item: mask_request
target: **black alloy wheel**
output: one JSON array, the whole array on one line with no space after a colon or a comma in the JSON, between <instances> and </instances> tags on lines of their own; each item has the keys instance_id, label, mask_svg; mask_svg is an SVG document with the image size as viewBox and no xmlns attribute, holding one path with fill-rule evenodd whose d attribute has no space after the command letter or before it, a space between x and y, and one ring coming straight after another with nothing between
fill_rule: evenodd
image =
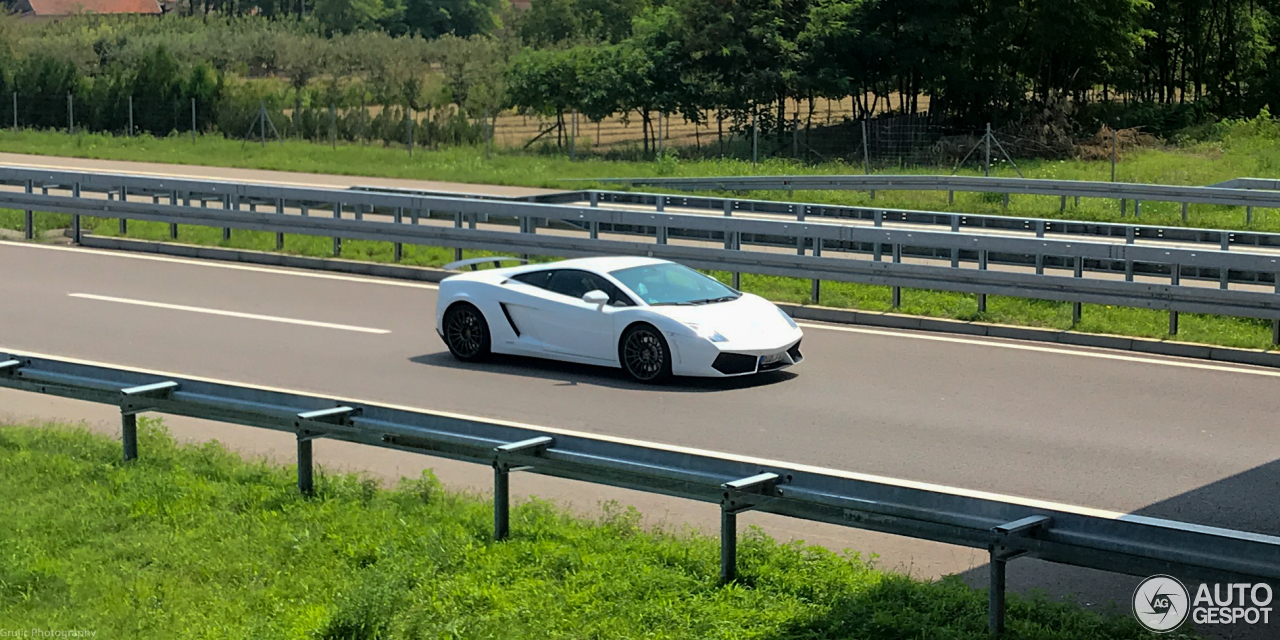
<instances>
[{"instance_id":1,"label":"black alloy wheel","mask_svg":"<svg viewBox=\"0 0 1280 640\"><path fill-rule=\"evenodd\" d=\"M646 383L655 383L671 377L671 355L667 343L656 328L646 324L630 327L620 341L619 354L624 370L635 380Z\"/></svg>"},{"instance_id":2,"label":"black alloy wheel","mask_svg":"<svg viewBox=\"0 0 1280 640\"><path fill-rule=\"evenodd\" d=\"M472 362L484 359L490 353L490 336L486 321L479 310L470 303L456 303L446 311L444 322L444 339L452 355L462 361Z\"/></svg>"}]
</instances>

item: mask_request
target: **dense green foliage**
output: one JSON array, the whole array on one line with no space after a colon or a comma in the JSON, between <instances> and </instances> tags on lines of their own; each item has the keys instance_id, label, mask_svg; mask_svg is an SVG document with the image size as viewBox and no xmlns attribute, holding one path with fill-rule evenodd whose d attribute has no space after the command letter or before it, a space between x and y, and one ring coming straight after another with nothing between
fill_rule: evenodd
<instances>
[{"instance_id":1,"label":"dense green foliage","mask_svg":"<svg viewBox=\"0 0 1280 640\"><path fill-rule=\"evenodd\" d=\"M443 489L429 472L387 491L365 477L321 473L314 499L299 497L290 469L265 462L245 462L216 443L178 446L157 421L142 419L139 461L122 465L118 441L65 427L0 427L0 543L0 622L10 628L92 629L105 638L284 638L289 639L494 638L767 638L986 639L986 595L953 580L930 584L875 570L865 561L812 546L778 543L753 530L739 546L740 582L719 586L717 541L688 532L644 530L635 511L608 504L594 520L571 516L544 501L519 504L512 511L512 539L492 542L490 503ZM1069 605L1010 598L1009 639L1095 640L1149 637L1128 615L1100 616Z\"/></svg>"}]
</instances>

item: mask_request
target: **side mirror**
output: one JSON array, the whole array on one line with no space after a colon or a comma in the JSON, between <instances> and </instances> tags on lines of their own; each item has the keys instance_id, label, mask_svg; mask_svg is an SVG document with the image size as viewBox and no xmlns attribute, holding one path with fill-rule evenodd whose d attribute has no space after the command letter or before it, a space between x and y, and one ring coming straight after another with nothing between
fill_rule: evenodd
<instances>
[{"instance_id":1,"label":"side mirror","mask_svg":"<svg viewBox=\"0 0 1280 640\"><path fill-rule=\"evenodd\" d=\"M602 307L608 303L609 299L609 295L601 290L592 290L583 295L582 299L585 303L596 306Z\"/></svg>"}]
</instances>

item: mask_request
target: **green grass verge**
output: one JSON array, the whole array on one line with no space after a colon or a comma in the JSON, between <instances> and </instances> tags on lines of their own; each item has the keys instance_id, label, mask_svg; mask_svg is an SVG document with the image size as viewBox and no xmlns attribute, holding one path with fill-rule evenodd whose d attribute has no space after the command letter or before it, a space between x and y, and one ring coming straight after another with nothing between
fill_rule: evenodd
<instances>
[{"instance_id":1,"label":"green grass verge","mask_svg":"<svg viewBox=\"0 0 1280 640\"><path fill-rule=\"evenodd\" d=\"M498 544L491 540L491 502L442 488L429 472L389 490L360 475L319 473L315 498L299 497L291 469L263 461L245 461L215 443L178 446L159 421L142 419L139 426L141 459L122 465L117 441L68 426L0 426L0 620L0 629L96 629L99 638L286 638L295 639L400 638L683 638L986 639L986 596L952 579L926 583L877 570L864 559L798 543L781 544L753 530L739 543L741 582L727 587L718 585L718 542L693 532L643 529L636 511L608 504L595 519L573 516L546 502L531 501L512 508L512 539ZM1009 638L1046 640L1135 639L1150 637L1128 615L1098 615L1067 604L1010 597Z\"/></svg>"},{"instance_id":2,"label":"green grass verge","mask_svg":"<svg viewBox=\"0 0 1280 640\"><path fill-rule=\"evenodd\" d=\"M355 145L337 147L295 141L261 147L215 136L200 137L194 144L188 137L155 138L31 131L0 131L0 150L65 156L544 187L584 187L562 179L657 175L686 176L797 173L858 173L860 168L838 163L810 166L772 159L757 165L735 160L664 160L657 162L630 162L593 159L571 162L566 158L542 154L496 153L487 161L481 148L462 147L416 151L412 159L403 149ZM1258 349L1272 349L1270 324L1266 321L1183 313L1177 336L1169 335L1167 314L1158 311L1085 305L1081 324L1072 327L1070 303L988 297L988 311L979 315L975 295L913 290L904 291L901 313L946 318ZM1280 149L1266 127L1252 126L1252 135L1227 135L1224 142L1204 143L1180 149L1135 151L1123 159L1118 178L1127 181L1175 184L1207 184L1241 176L1280 178ZM945 193L881 192L875 203L882 206L1120 221L1117 202L1089 199L1060 213L1058 198L1018 196L1006 212L998 194L956 194L956 202L948 206ZM823 283L822 305L876 311L892 311L888 287L839 283ZM1192 205L1192 225L1280 231L1280 213L1255 209L1254 224L1245 226L1240 208ZM1109 179L1110 166L1106 162L1032 161L1020 167L1028 177L1095 180ZM746 275L743 288L775 301L811 303L807 280ZM217 229L182 227L180 242L274 251L274 235L239 231L225 244ZM452 260L452 249L405 246L404 264L438 267ZM344 258L392 262L390 243L346 241ZM286 252L319 257L332 256L330 239L287 236ZM1181 226L1180 204L1145 203L1143 221ZM805 192L798 197L815 202L868 204L870 195L845 192ZM129 237L167 241L167 226L134 222ZM67 216L36 214L36 227L41 231L67 225ZM0 210L0 228L20 229L22 212ZM118 234L115 220L92 221L90 228L102 235ZM751 197L788 199L786 192L756 192ZM468 251L466 257L494 254Z\"/></svg>"}]
</instances>

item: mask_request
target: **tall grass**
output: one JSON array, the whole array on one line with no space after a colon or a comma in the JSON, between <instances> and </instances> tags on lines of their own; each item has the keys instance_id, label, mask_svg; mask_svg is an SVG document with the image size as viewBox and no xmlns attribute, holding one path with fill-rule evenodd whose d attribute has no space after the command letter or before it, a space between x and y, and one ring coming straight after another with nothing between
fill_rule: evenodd
<instances>
[{"instance_id":1,"label":"tall grass","mask_svg":"<svg viewBox=\"0 0 1280 640\"><path fill-rule=\"evenodd\" d=\"M594 518L574 517L546 502L528 501L512 509L512 539L496 544L491 538L491 505L485 499L445 490L428 471L389 490L359 475L320 473L315 498L299 497L291 469L261 461L245 461L215 443L178 446L159 421L140 420L140 459L121 464L118 441L63 426L0 426L0 605L0 627L91 630L104 638L285 638L308 639L475 638L532 639L629 638L838 638L986 640L986 596L955 581L921 582L877 570L863 559L797 543L783 545L753 530L740 542L740 582L719 586L717 541L688 531L643 530L636 511L609 504ZM1042 640L1114 640L1149 637L1128 615L1097 615L1069 605L1010 597L1008 637Z\"/></svg>"}]
</instances>

